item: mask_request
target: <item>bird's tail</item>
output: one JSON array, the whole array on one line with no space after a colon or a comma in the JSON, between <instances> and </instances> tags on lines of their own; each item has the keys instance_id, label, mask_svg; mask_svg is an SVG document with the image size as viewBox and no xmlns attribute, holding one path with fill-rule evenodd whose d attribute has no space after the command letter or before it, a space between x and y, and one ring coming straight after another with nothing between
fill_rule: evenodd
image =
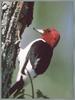
<instances>
[{"instance_id":1,"label":"bird's tail","mask_svg":"<svg viewBox=\"0 0 75 100\"><path fill-rule=\"evenodd\" d=\"M8 97L12 95L13 93L17 91L18 92L23 88L24 84L24 82L22 78L14 84L9 90L7 96L8 94Z\"/></svg>"}]
</instances>

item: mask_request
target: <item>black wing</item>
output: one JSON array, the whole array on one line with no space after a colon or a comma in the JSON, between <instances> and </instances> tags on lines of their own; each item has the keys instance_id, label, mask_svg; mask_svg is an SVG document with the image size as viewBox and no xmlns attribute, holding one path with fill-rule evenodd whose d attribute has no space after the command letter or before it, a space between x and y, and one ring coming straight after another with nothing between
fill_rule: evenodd
<instances>
[{"instance_id":1,"label":"black wing","mask_svg":"<svg viewBox=\"0 0 75 100\"><path fill-rule=\"evenodd\" d=\"M45 72L49 65L53 54L53 50L49 44L45 42L44 42L41 40L40 40L36 42L31 46L31 48L29 52L29 58L32 65L35 70L36 73L39 74L43 74L41 73Z\"/></svg>"}]
</instances>

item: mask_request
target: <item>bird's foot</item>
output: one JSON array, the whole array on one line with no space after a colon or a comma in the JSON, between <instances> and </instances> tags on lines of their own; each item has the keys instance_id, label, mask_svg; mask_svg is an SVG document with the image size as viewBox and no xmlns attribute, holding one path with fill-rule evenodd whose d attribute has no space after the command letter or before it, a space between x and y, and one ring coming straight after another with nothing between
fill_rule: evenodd
<instances>
[{"instance_id":1,"label":"bird's foot","mask_svg":"<svg viewBox=\"0 0 75 100\"><path fill-rule=\"evenodd\" d=\"M21 40L20 39L16 41L15 44L15 45L19 43Z\"/></svg>"}]
</instances>

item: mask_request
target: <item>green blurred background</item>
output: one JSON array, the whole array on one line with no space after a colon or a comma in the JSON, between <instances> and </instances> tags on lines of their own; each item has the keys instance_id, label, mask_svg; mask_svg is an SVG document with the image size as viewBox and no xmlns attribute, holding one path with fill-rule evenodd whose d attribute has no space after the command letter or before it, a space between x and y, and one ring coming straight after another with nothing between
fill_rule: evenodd
<instances>
[{"instance_id":1,"label":"green blurred background","mask_svg":"<svg viewBox=\"0 0 75 100\"><path fill-rule=\"evenodd\" d=\"M65 98L68 97L72 97L73 95L73 30L73 3L71 2L50 2L45 1L41 2L35 2L34 9L34 14L32 23L29 27L25 29L20 46L23 48L29 43L33 40L40 37L40 34L36 33L33 29L33 27L45 29L46 28L54 27L60 32L61 38L59 43L55 49L54 52L50 65L46 72L42 75L38 76L33 82L34 82L35 95L38 88L39 89L44 93L42 94L44 94L49 97L61 97ZM12 83L15 83L16 77L18 70L18 66L16 65L17 66L14 72L12 80ZM26 88L26 93L31 94L31 85L29 84Z\"/></svg>"}]
</instances>

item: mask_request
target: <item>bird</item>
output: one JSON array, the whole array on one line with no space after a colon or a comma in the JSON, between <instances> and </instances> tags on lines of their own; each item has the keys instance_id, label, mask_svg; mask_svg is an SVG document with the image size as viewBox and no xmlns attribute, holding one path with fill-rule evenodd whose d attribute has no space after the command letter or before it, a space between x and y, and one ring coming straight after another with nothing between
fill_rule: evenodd
<instances>
[{"instance_id":1,"label":"bird","mask_svg":"<svg viewBox=\"0 0 75 100\"><path fill-rule=\"evenodd\" d=\"M42 75L45 73L48 68L51 61L53 55L53 51L54 49L57 45L60 39L60 33L54 28L41 29L33 28L33 29L41 34L42 35L38 38L29 43L25 48L20 48L20 51L17 58L18 58L19 64L19 69L16 80L16 83L12 86L11 87L9 90L8 94L9 93L10 96L14 91L19 91L25 86L29 83L30 79L29 78L29 73L30 75L32 79L32 80L36 78L38 77L36 76Z\"/></svg>"}]
</instances>

